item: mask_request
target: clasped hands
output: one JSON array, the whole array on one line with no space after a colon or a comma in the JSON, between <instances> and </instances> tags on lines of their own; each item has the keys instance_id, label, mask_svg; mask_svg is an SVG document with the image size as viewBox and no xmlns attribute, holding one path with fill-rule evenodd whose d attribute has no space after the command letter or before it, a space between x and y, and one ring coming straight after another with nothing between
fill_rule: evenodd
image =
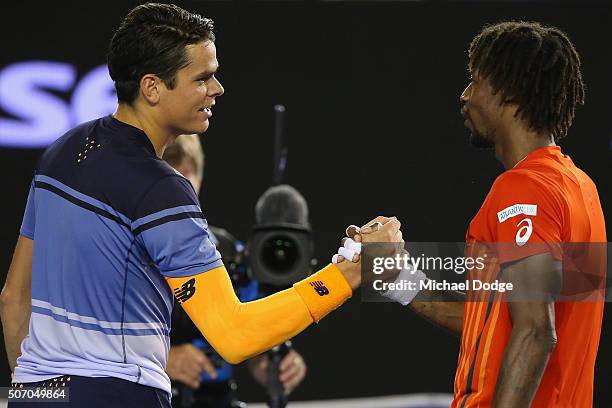
<instances>
[{"instance_id":1,"label":"clasped hands","mask_svg":"<svg viewBox=\"0 0 612 408\"><path fill-rule=\"evenodd\" d=\"M347 280L353 290L360 286L361 282L361 244L374 243L392 243L395 245L384 245L377 249L377 252L382 252L378 256L392 257L396 255L404 252L404 243L401 230L401 224L396 217L389 217L379 216L360 227L351 224L346 230L346 237L342 239L338 254L334 255L332 262L339 268ZM399 271L390 271L392 276L385 277L388 279L394 279ZM352 256L352 259L346 259L346 256Z\"/></svg>"}]
</instances>

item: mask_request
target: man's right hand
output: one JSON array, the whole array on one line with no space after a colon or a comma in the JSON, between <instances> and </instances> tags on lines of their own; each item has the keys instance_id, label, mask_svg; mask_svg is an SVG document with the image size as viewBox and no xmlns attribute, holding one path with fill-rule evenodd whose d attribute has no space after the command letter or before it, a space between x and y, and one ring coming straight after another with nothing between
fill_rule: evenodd
<instances>
[{"instance_id":1,"label":"man's right hand","mask_svg":"<svg viewBox=\"0 0 612 408\"><path fill-rule=\"evenodd\" d=\"M194 389L200 388L201 376L202 372L206 372L211 378L215 378L217 375L215 368L208 358L205 353L190 343L186 343L181 345L171 346L169 354L166 372L172 381L179 381Z\"/></svg>"},{"instance_id":2,"label":"man's right hand","mask_svg":"<svg viewBox=\"0 0 612 408\"><path fill-rule=\"evenodd\" d=\"M404 243L400 229L401 223L394 217L389 218L387 217L379 216L362 226L359 234L356 233L352 236L355 241L367 243L383 243L387 242L392 243L398 243L397 247L403 249ZM359 287L361 283L361 264L359 260L353 259L354 262L340 262L336 265L340 270L353 290ZM380 228L376 227L380 224Z\"/></svg>"}]
</instances>

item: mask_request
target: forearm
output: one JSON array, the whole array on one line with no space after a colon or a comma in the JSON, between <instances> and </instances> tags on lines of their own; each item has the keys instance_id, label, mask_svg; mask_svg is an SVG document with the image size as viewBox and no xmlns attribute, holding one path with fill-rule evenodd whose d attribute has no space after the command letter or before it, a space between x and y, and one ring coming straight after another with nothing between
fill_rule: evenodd
<instances>
[{"instance_id":1,"label":"forearm","mask_svg":"<svg viewBox=\"0 0 612 408\"><path fill-rule=\"evenodd\" d=\"M457 291L443 291L421 290L409 305L412 310L435 325L449 331L454 334L461 335L465 298L465 294Z\"/></svg>"},{"instance_id":2,"label":"forearm","mask_svg":"<svg viewBox=\"0 0 612 408\"><path fill-rule=\"evenodd\" d=\"M178 288L190 279L195 279L195 291L193 297L181 304L194 323L211 344L226 361L235 364L269 349L294 336L344 302L351 294L351 290L338 269L333 266L323 274L313 275L312 279L322 283L327 293L319 294L316 289L305 281L306 285L297 286L252 302L240 303L235 294L225 268L218 268L196 276L187 278L169 278L169 283L172 288Z\"/></svg>"},{"instance_id":3,"label":"forearm","mask_svg":"<svg viewBox=\"0 0 612 408\"><path fill-rule=\"evenodd\" d=\"M19 235L5 284L0 295L0 316L3 327L4 338L9 364L12 371L15 367L17 358L21 353L20 349L21 343L28 333L31 310L31 276L34 241L29 238Z\"/></svg>"},{"instance_id":4,"label":"forearm","mask_svg":"<svg viewBox=\"0 0 612 408\"><path fill-rule=\"evenodd\" d=\"M235 364L270 349L280 343L295 336L309 326L314 321L305 305L295 290L291 288L265 298L246 303L218 302L212 307L207 308L207 313L217 313L223 319L209 319L205 315L198 326L214 348L228 361Z\"/></svg>"},{"instance_id":5,"label":"forearm","mask_svg":"<svg viewBox=\"0 0 612 408\"><path fill-rule=\"evenodd\" d=\"M555 335L534 329L520 329L514 328L506 349L499 374L494 397L493 408L500 408L529 407L539 386L544 371L555 344Z\"/></svg>"},{"instance_id":6,"label":"forearm","mask_svg":"<svg viewBox=\"0 0 612 408\"><path fill-rule=\"evenodd\" d=\"M21 343L28 333L31 310L31 299L27 297L16 298L9 295L4 291L0 297L0 315L2 323L5 346L9 364L11 371L15 368L17 359L21 353L20 347Z\"/></svg>"}]
</instances>

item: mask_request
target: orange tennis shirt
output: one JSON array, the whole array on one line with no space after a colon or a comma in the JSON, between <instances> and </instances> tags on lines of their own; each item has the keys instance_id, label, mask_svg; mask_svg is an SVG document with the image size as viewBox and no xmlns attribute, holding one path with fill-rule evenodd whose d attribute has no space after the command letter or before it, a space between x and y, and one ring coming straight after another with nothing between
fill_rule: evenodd
<instances>
[{"instance_id":1,"label":"orange tennis shirt","mask_svg":"<svg viewBox=\"0 0 612 408\"><path fill-rule=\"evenodd\" d=\"M558 259L563 259L557 251L561 243L606 243L604 218L595 184L584 172L575 166L570 157L563 154L557 145L535 150L513 168L503 173L497 178L478 213L471 222L466 237L466 243L506 243L515 250L499 252L497 266L491 267L490 276L500 276L500 265L545 251L548 244L552 244L549 251ZM554 407L581 408L592 407L594 370L603 316L603 298L593 301L555 302L555 320L557 343L548 363L531 407ZM492 292L478 301L465 301L460 351L454 386L454 398L451 408L491 407L500 368L512 329L512 321L503 293ZM603 266L601 274L605 277L605 249L597 261ZM564 284L566 271L564 259Z\"/></svg>"}]
</instances>

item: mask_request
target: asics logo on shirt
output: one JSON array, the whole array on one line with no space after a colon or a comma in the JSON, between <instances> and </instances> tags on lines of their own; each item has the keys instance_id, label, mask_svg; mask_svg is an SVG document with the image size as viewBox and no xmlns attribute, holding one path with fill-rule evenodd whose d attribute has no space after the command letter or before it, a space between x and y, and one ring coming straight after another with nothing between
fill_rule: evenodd
<instances>
[{"instance_id":1,"label":"asics logo on shirt","mask_svg":"<svg viewBox=\"0 0 612 408\"><path fill-rule=\"evenodd\" d=\"M530 237L532 233L532 219L526 218L519 222L517 226L520 227L516 234L515 240L518 246L522 246L526 244Z\"/></svg>"},{"instance_id":2,"label":"asics logo on shirt","mask_svg":"<svg viewBox=\"0 0 612 408\"><path fill-rule=\"evenodd\" d=\"M324 296L328 294L329 294L329 290L326 287L322 281L312 281L314 282L310 282L310 286L312 286L319 296Z\"/></svg>"},{"instance_id":3,"label":"asics logo on shirt","mask_svg":"<svg viewBox=\"0 0 612 408\"><path fill-rule=\"evenodd\" d=\"M175 296L179 303L184 303L194 295L196 290L195 285L195 278L193 278L183 284L180 288L176 288L174 291Z\"/></svg>"}]
</instances>

